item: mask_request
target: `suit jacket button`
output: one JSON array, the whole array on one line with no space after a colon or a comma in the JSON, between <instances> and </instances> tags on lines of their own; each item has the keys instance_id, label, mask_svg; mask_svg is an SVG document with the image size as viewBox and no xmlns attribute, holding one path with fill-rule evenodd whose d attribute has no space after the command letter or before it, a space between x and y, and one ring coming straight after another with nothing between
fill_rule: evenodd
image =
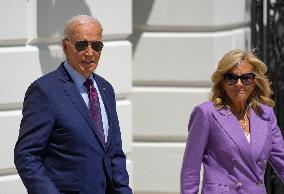
<instances>
[{"instance_id":1,"label":"suit jacket button","mask_svg":"<svg viewBox=\"0 0 284 194\"><path fill-rule=\"evenodd\" d=\"M240 183L239 181L236 185L237 188L240 188L242 185L241 181Z\"/></svg>"}]
</instances>

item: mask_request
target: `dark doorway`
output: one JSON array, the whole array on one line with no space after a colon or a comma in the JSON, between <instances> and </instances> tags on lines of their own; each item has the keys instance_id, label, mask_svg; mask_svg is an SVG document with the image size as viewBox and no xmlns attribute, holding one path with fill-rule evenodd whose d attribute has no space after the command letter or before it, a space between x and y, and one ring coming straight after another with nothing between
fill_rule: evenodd
<instances>
[{"instance_id":1,"label":"dark doorway","mask_svg":"<svg viewBox=\"0 0 284 194\"><path fill-rule=\"evenodd\" d=\"M282 131L282 136L284 133L284 0L251 0L251 41L252 47L256 49L258 56L267 64L269 71L270 80L272 81L272 86L274 93L273 97L276 103L275 110L279 126ZM271 167L272 166L268 166L265 177L265 181L268 194L284 194L284 186Z\"/></svg>"}]
</instances>

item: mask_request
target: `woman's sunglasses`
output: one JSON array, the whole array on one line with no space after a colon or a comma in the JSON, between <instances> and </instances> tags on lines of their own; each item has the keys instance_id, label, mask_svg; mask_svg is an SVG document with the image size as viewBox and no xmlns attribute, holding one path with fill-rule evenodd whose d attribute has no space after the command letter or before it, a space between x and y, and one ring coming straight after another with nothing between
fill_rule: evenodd
<instances>
[{"instance_id":1,"label":"woman's sunglasses","mask_svg":"<svg viewBox=\"0 0 284 194\"><path fill-rule=\"evenodd\" d=\"M233 85L237 83L237 82L239 78L244 85L249 85L253 83L255 78L257 75L254 73L247 73L239 75L238 75L231 73L226 73L223 75L225 83L229 85Z\"/></svg>"},{"instance_id":2,"label":"woman's sunglasses","mask_svg":"<svg viewBox=\"0 0 284 194\"><path fill-rule=\"evenodd\" d=\"M69 39L64 39L72 43L72 45L73 43L75 47L78 52L85 50L88 46L90 44L92 49L97 52L103 51L102 50L102 49L104 45L101 41L86 41L88 40L77 41L75 44L70 41Z\"/></svg>"}]
</instances>

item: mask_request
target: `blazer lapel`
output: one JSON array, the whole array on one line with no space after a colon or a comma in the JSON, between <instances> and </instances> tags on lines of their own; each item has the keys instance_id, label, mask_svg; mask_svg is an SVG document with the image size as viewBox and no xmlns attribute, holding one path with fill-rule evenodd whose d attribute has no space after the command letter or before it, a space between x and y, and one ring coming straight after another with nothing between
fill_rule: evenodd
<instances>
[{"instance_id":1,"label":"blazer lapel","mask_svg":"<svg viewBox=\"0 0 284 194\"><path fill-rule=\"evenodd\" d=\"M84 118L91 128L93 132L94 132L98 139L98 140L103 148L104 148L104 145L99 140L96 128L93 120L91 117L90 111L88 109L86 105L75 84L70 76L65 69L63 65L62 65L57 69L59 70L59 74L58 75L60 81L61 79L61 86L64 90L80 113L82 114Z\"/></svg>"},{"instance_id":2,"label":"blazer lapel","mask_svg":"<svg viewBox=\"0 0 284 194\"><path fill-rule=\"evenodd\" d=\"M236 118L228 109L222 109L218 112L213 112L215 118L225 131L228 135L233 141L239 149L247 161L248 164L255 173L257 173L257 169L255 160L253 155L249 144L241 128L240 127L238 122Z\"/></svg>"},{"instance_id":3,"label":"blazer lapel","mask_svg":"<svg viewBox=\"0 0 284 194\"><path fill-rule=\"evenodd\" d=\"M261 117L257 115L253 109L251 109L250 112L250 120L251 138L251 148L255 158L257 162L259 158L265 142L265 140L267 136L268 130L266 122Z\"/></svg>"}]
</instances>

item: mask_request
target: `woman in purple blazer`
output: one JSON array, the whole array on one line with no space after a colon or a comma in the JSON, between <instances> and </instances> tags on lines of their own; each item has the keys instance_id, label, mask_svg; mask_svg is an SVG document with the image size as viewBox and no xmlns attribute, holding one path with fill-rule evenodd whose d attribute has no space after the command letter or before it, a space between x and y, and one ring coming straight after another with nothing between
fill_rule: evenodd
<instances>
[{"instance_id":1,"label":"woman in purple blazer","mask_svg":"<svg viewBox=\"0 0 284 194\"><path fill-rule=\"evenodd\" d=\"M232 50L225 55L220 61L216 70L212 76L212 88L210 97L210 101L206 102L195 107L191 115L188 127L189 135L185 150L181 172L181 194L197 194L199 190L201 164L203 163L204 170L203 173L202 194L265 194L266 190L264 184L264 175L267 162L270 163L280 178L284 181L284 142L273 111L274 101L270 99L271 93L270 84L265 74L267 70L266 65L251 53L244 52L240 50Z\"/></svg>"}]
</instances>

